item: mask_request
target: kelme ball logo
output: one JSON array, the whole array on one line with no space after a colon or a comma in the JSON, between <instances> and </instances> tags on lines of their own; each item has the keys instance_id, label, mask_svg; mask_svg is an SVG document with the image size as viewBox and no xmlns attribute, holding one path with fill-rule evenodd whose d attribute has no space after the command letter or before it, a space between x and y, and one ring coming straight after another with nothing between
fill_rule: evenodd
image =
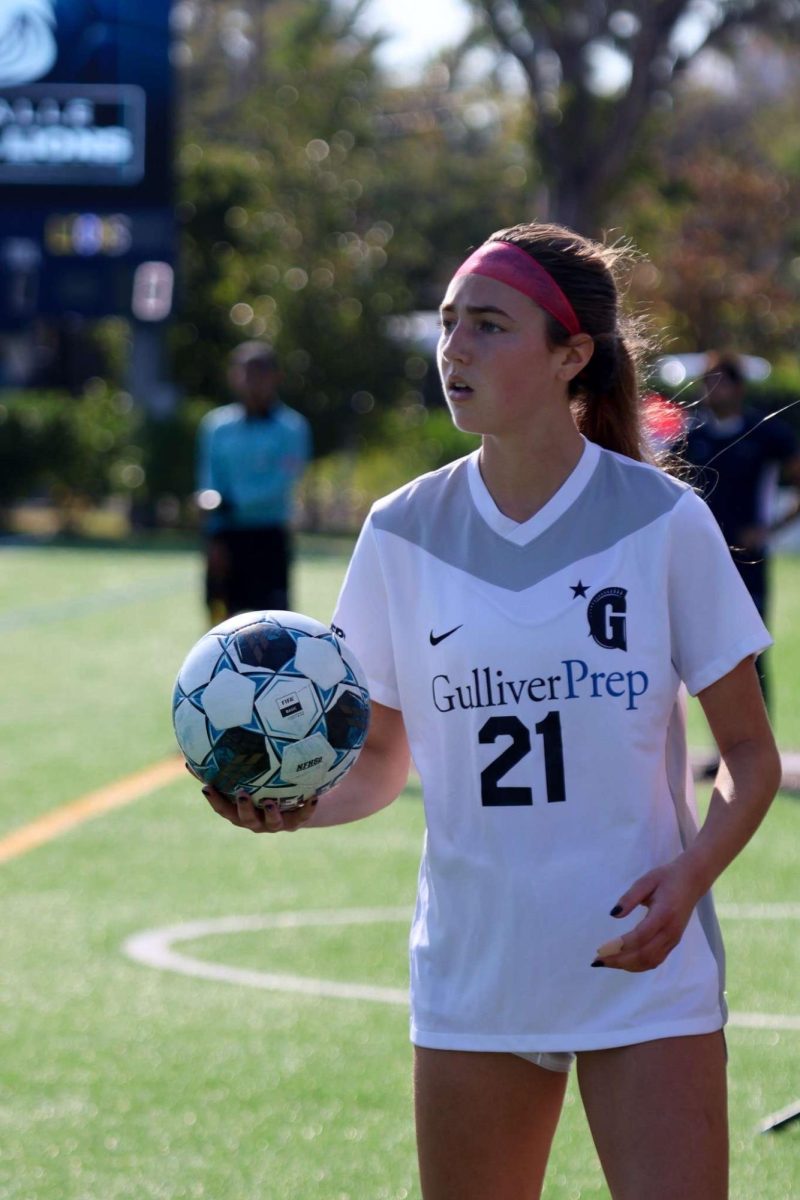
<instances>
[{"instance_id":1,"label":"kelme ball logo","mask_svg":"<svg viewBox=\"0 0 800 1200\"><path fill-rule=\"evenodd\" d=\"M587 614L591 636L599 646L627 650L626 629L626 588L610 587L600 591L590 601Z\"/></svg>"},{"instance_id":2,"label":"kelme ball logo","mask_svg":"<svg viewBox=\"0 0 800 1200\"><path fill-rule=\"evenodd\" d=\"M54 31L56 22L53 0L0 0L0 86L7 87L26 84L42 78L52 69L57 57L57 45Z\"/></svg>"}]
</instances>

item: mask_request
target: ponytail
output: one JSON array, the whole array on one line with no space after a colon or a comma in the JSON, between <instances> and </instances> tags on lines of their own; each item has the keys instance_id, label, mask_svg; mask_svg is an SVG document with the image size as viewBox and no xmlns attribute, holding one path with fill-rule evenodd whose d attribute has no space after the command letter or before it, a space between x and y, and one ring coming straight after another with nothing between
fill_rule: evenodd
<instances>
[{"instance_id":1,"label":"ponytail","mask_svg":"<svg viewBox=\"0 0 800 1200\"><path fill-rule=\"evenodd\" d=\"M652 461L653 455L642 425L642 412L637 367L628 342L624 336L600 336L594 338L595 348L591 360L572 385L572 411L578 429L588 440L638 461Z\"/></svg>"}]
</instances>

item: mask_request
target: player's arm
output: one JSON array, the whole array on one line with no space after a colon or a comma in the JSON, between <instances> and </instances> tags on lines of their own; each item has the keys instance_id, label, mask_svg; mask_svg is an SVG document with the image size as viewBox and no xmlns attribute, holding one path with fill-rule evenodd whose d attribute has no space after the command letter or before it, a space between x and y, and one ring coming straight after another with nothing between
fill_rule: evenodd
<instances>
[{"instance_id":1,"label":"player's arm","mask_svg":"<svg viewBox=\"0 0 800 1200\"><path fill-rule=\"evenodd\" d=\"M720 751L721 761L705 822L696 840L683 856L693 867L701 893L705 893L750 840L766 814L781 782L781 762L767 714L753 658L747 658L727 675L699 693L698 697Z\"/></svg>"},{"instance_id":2,"label":"player's arm","mask_svg":"<svg viewBox=\"0 0 800 1200\"><path fill-rule=\"evenodd\" d=\"M387 806L395 800L406 784L410 765L410 755L404 722L400 711L372 701L368 736L353 767L335 788L297 810L281 813L275 804L267 802L263 808L255 806L244 794L238 800L227 797L210 787L202 789L212 809L236 825L257 832L294 831L302 826L317 827L341 824L362 819Z\"/></svg>"},{"instance_id":3,"label":"player's arm","mask_svg":"<svg viewBox=\"0 0 800 1200\"><path fill-rule=\"evenodd\" d=\"M321 796L308 823L309 827L319 827L346 823L364 818L391 804L401 793L407 782L411 760L403 717L399 710L372 701L370 725L366 741L353 767L335 788Z\"/></svg>"},{"instance_id":4,"label":"player's arm","mask_svg":"<svg viewBox=\"0 0 800 1200\"><path fill-rule=\"evenodd\" d=\"M610 953L607 945L597 952L602 965L634 971L648 970L660 965L679 941L698 901L750 840L766 813L781 781L781 764L764 705L753 659L748 658L719 680L697 694L720 751L721 761L705 822L693 843L672 862L658 867L635 882L611 912L617 917L625 917L641 904L649 910L641 922L614 945Z\"/></svg>"}]
</instances>

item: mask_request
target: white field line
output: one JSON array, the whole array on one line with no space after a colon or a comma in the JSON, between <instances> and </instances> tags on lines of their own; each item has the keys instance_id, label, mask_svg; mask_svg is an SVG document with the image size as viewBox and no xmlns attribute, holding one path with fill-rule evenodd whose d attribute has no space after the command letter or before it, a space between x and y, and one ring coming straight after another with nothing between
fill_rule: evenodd
<instances>
[{"instance_id":1,"label":"white field line","mask_svg":"<svg viewBox=\"0 0 800 1200\"><path fill-rule=\"evenodd\" d=\"M731 919L758 920L800 920L800 903L786 902L775 903L753 903L749 904L721 903L716 905L716 911L720 917Z\"/></svg>"},{"instance_id":2,"label":"white field line","mask_svg":"<svg viewBox=\"0 0 800 1200\"><path fill-rule=\"evenodd\" d=\"M131 936L123 943L123 952L132 959L144 965L189 976L268 990L347 1000L362 1000L407 1007L408 997L406 989L334 981L234 967L191 957L173 949L174 944L210 936L275 929L297 929L315 926L346 926L410 921L410 911L405 908L360 908L316 911L290 911L271 914L226 917L188 922L145 931ZM720 914L731 919L777 920L800 919L800 904L720 905ZM736 1027L784 1031L800 1031L800 1015L743 1012L729 1014L729 1024Z\"/></svg>"},{"instance_id":3,"label":"white field line","mask_svg":"<svg viewBox=\"0 0 800 1200\"><path fill-rule=\"evenodd\" d=\"M731 1012L729 1016L729 1025L744 1028L781 1031L800 1031L800 1016L784 1014L744 1013Z\"/></svg>"},{"instance_id":4,"label":"white field line","mask_svg":"<svg viewBox=\"0 0 800 1200\"><path fill-rule=\"evenodd\" d=\"M408 1004L408 990L364 984L332 981L232 967L183 955L172 948L175 942L193 940L211 935L283 928L301 928L311 926L343 926L404 921L410 921L408 909L377 908L267 914L258 916L230 917L191 922L142 932L127 939L123 945L123 952L136 961L156 968L186 975L270 990L350 1000L360 1000L399 1005Z\"/></svg>"}]
</instances>

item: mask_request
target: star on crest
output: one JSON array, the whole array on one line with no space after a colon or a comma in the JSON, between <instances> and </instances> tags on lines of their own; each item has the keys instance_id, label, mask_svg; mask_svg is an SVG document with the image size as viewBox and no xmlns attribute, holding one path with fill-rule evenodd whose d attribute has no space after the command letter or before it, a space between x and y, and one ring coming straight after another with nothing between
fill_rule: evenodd
<instances>
[{"instance_id":1,"label":"star on crest","mask_svg":"<svg viewBox=\"0 0 800 1200\"><path fill-rule=\"evenodd\" d=\"M570 585L571 589L573 592L573 598L578 598L579 596L585 598L588 590L588 585L584 585L580 579L576 585Z\"/></svg>"}]
</instances>

